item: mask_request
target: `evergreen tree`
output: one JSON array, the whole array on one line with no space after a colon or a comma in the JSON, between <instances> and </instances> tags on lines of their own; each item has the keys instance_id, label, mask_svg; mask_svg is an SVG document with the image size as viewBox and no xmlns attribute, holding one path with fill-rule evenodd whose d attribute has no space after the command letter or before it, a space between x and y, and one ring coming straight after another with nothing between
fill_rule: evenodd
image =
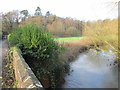
<instances>
[{"instance_id":1,"label":"evergreen tree","mask_svg":"<svg viewBox=\"0 0 120 90\"><path fill-rule=\"evenodd\" d=\"M35 9L35 14L33 15L38 16L42 16L41 10L40 7L37 7L36 11Z\"/></svg>"}]
</instances>

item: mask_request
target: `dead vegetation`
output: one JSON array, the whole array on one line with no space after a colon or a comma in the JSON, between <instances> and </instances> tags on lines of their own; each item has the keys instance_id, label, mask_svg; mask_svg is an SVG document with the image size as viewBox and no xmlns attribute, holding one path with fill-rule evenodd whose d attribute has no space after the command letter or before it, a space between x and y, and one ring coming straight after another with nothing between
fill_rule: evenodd
<instances>
[{"instance_id":1,"label":"dead vegetation","mask_svg":"<svg viewBox=\"0 0 120 90\"><path fill-rule=\"evenodd\" d=\"M63 53L61 57L67 62L74 60L79 54L87 50L92 47L93 47L92 42L89 42L91 41L87 38L84 38L84 39L72 41L73 42L58 42L61 44L62 43L66 49L64 53Z\"/></svg>"},{"instance_id":2,"label":"dead vegetation","mask_svg":"<svg viewBox=\"0 0 120 90\"><path fill-rule=\"evenodd\" d=\"M17 81L15 79L14 71L13 67L12 56L11 57L12 53L9 51L11 50L9 50L6 55L4 59L3 60L2 74L2 86L3 90L5 88L17 88Z\"/></svg>"}]
</instances>

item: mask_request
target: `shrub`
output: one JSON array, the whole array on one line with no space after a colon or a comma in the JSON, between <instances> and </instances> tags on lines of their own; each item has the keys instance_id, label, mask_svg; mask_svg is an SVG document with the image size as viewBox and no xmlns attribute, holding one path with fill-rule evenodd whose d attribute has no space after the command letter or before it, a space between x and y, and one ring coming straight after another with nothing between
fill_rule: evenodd
<instances>
[{"instance_id":1,"label":"shrub","mask_svg":"<svg viewBox=\"0 0 120 90\"><path fill-rule=\"evenodd\" d=\"M118 22L119 23L118 21L120 21L119 18L118 19L114 19L112 20L106 19L103 21L99 20L95 22L90 22L86 23L84 33L85 36L88 37L90 42L92 42L97 50L103 50L107 52L109 51L110 48L113 52L114 52L116 56L116 61L117 59L119 63L120 61L120 57L119 59L118 55L120 52L120 46L118 40L119 33L118 32L119 26Z\"/></svg>"},{"instance_id":2,"label":"shrub","mask_svg":"<svg viewBox=\"0 0 120 90\"><path fill-rule=\"evenodd\" d=\"M20 48L22 52L23 56L28 64L29 64L32 69L38 78L41 79L40 77L42 77L42 76L47 74L48 75L53 75L53 73L54 73L56 69L60 69L62 68L63 70L62 64L63 66L63 63L61 59L60 61L58 57L62 49L63 49L61 45L58 45L58 43L54 41L54 38L42 28L38 27L34 25L25 25L27 26L20 27L13 31L12 33L8 35L8 39L10 46L16 46Z\"/></svg>"},{"instance_id":3,"label":"shrub","mask_svg":"<svg viewBox=\"0 0 120 90\"><path fill-rule=\"evenodd\" d=\"M26 26L20 27L18 28L12 33L8 36L8 40L11 46L17 45L22 51L23 53L23 55L28 55L36 59L37 60L42 60L40 61L49 60L55 58L56 58L57 54L59 54L59 50L60 48L59 46L50 35L41 28L34 25L28 25Z\"/></svg>"}]
</instances>

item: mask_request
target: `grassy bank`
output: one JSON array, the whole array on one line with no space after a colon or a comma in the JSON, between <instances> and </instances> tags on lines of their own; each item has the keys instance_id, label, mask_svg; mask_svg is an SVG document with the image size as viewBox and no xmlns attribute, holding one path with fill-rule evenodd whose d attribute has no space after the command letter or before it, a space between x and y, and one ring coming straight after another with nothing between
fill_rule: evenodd
<instances>
[{"instance_id":1,"label":"grassy bank","mask_svg":"<svg viewBox=\"0 0 120 90\"><path fill-rule=\"evenodd\" d=\"M106 38L104 39L105 41L104 42L99 40L96 40L96 38L91 38L93 39L86 37L85 37L81 39L77 39L72 41L66 42L59 42L58 40L58 42L63 44L66 49L66 51L62 54L63 55L59 57L65 58L63 59L67 62L71 62L69 61L75 60L76 57L81 53L85 51L91 49L89 48L93 48L99 51L102 51L103 50L107 52L109 49L109 48L106 49L107 46L108 48L107 42L109 41L109 43L113 43L115 47L115 44L117 48L117 44L115 43L118 43L113 40L117 37L115 36L105 36L102 38ZM115 52L114 49L115 48L111 46L113 51Z\"/></svg>"},{"instance_id":2,"label":"grassy bank","mask_svg":"<svg viewBox=\"0 0 120 90\"><path fill-rule=\"evenodd\" d=\"M67 42L71 42L75 40L79 40L84 38L82 37L56 37L55 40L60 41Z\"/></svg>"},{"instance_id":3,"label":"grassy bank","mask_svg":"<svg viewBox=\"0 0 120 90\"><path fill-rule=\"evenodd\" d=\"M92 47L92 42L89 41L89 38L86 38L85 36L85 38L73 40L74 41L64 42L59 42L58 40L58 42L63 44L66 49L64 53L63 52L62 56L59 56L67 62L69 62L73 60L81 53L87 50L91 47Z\"/></svg>"}]
</instances>

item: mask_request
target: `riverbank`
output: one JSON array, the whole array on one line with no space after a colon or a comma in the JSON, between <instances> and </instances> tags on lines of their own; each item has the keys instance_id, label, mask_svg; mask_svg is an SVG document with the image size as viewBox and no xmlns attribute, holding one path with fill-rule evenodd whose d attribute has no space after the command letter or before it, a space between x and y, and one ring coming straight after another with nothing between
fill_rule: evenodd
<instances>
[{"instance_id":1,"label":"riverbank","mask_svg":"<svg viewBox=\"0 0 120 90\"><path fill-rule=\"evenodd\" d=\"M60 54L60 58L61 57L67 62L73 61L79 54L88 50L89 49L94 47L95 46L91 43L93 42L89 42L91 41L87 38L82 38L84 39L75 40L70 42L58 42L61 44L62 43L63 45L66 49L64 53L63 52L62 57Z\"/></svg>"},{"instance_id":2,"label":"riverbank","mask_svg":"<svg viewBox=\"0 0 120 90\"><path fill-rule=\"evenodd\" d=\"M84 38L82 39L76 40L69 42L58 42L61 44L62 43L66 49L64 53L61 55L60 56L61 59L64 59L65 62L68 63L76 59L80 53L82 53L86 51L87 51L92 48L93 49L97 50L98 51L103 51L107 52L110 50L105 49L107 50L102 50L101 48L105 46L102 42L98 42L97 44L93 42L88 38ZM116 59L114 60L114 64L118 64L118 67L120 67L120 60L118 59L117 58L118 55L116 55ZM113 49L113 53L116 53L114 51Z\"/></svg>"},{"instance_id":3,"label":"riverbank","mask_svg":"<svg viewBox=\"0 0 120 90\"><path fill-rule=\"evenodd\" d=\"M78 79L78 77L77 76L75 76L76 73L81 73L82 72L82 70L83 69L82 66L86 67L86 71L89 69L87 68L89 65L86 64L82 65L83 64L83 62L86 62L86 61L84 61L84 59L86 59L87 60L86 58L84 58L84 56L83 57L84 59L82 61L81 60L79 60L81 64L80 65L78 65L78 67L76 66L78 63L76 63L74 64L73 68L77 67L76 68L81 68L81 70L79 70L79 72L77 71L74 74L70 74L70 73L73 73L74 71L73 69L71 69L71 63L77 62L77 60L76 60L80 55L83 55L84 52L86 53L85 51L89 52L89 50L93 49L93 50L95 50L97 53L102 53L102 52L105 52L106 53L109 52L109 50L106 49L106 51L102 50L101 47L105 46L102 42L99 42L97 44L96 43L94 44L94 42L91 41L89 38L85 38L80 40L75 40L71 42L58 42L63 44L66 49L65 52L60 57L63 58L66 62L69 63L69 65L70 67L69 67L70 69L69 69L69 73L66 74L67 75L67 77L65 77L65 83L64 86L62 86L63 88L68 88L70 86L72 88L76 87L74 86L74 83L76 83ZM115 70L118 70L117 65L118 63L116 59L116 56L115 56L115 59L111 61L113 61L113 63L112 64L110 63L110 59L109 59L106 57L106 60L104 61L103 58L101 58L101 60L99 60L99 62L96 61L95 62L97 62L97 63L95 63L93 62L94 67L95 65L98 67L100 66L100 64L103 64L102 66L105 66L105 68L101 67L101 69L103 69L103 71L106 71L104 69L106 69L106 67L116 67L117 69L115 69ZM103 85L103 87L117 87L116 84L111 86L111 84L109 84L107 82L105 82L106 83L106 85L109 85L109 86L105 86ZM101 86L99 86L99 80L98 83L96 83L96 86L95 86L94 85L92 86L92 84L88 84L91 85L91 86L88 86L88 87L101 87ZM82 85L80 86L80 84L81 82L78 83L78 87L87 87L87 84L84 83L84 85L83 86ZM109 75L109 77L112 77L112 75L109 75L109 73L111 73L111 72L106 73L106 77L107 77L107 75ZM93 52L91 52L89 53L88 57L90 57ZM89 77L89 79L88 80L86 79L86 81L89 81L90 78L91 76L88 75L87 78ZM108 62L108 64L107 65L104 65L105 62ZM103 77L98 75L98 77L102 78ZM111 52L114 54L114 50L113 51L110 51ZM104 76L104 73L102 73L102 71L100 72ZM73 81L73 79L76 79L75 82ZM74 77L75 76L76 78L71 78L71 77ZM95 56L93 55L93 58L95 58ZM93 67L90 66L90 68L93 68L94 69ZM110 82L112 82L112 79L110 79L111 81ZM99 62L103 62L103 63L99 63ZM109 53L108 53L108 56L109 56ZM102 57L98 55L99 57ZM118 74L115 74L115 75L118 75ZM82 80L82 79L79 79L79 80ZM67 80L67 83L66 83L66 80ZM97 66L98 63L99 65ZM91 61L89 63L91 63ZM92 78L94 78L94 76ZM114 68L113 71L114 71ZM83 77L85 78L84 76ZM108 51L106 52L106 51ZM104 57L104 55L103 56ZM93 60L91 59L91 60ZM94 64L96 64L94 65ZM84 70L83 71L84 72ZM96 79L97 80L97 78ZM108 80L109 81L109 79ZM92 80L90 82L91 82ZM102 82L102 80L101 81ZM70 83L72 83L70 84ZM84 85L86 85L84 86ZM104 53L103 53L104 54ZM89 55L90 55L90 56ZM112 56L112 55L111 55ZM97 58L97 57L96 57ZM83 62L82 62L83 61ZM85 65L86 65L86 66ZM117 72L116 72L117 73ZM86 73L87 74L87 73ZM93 74L93 73L92 73ZM74 76L73 75L74 75ZM86 75L85 75L86 76ZM97 76L96 76L97 77ZM117 76L116 76L117 77ZM70 78L69 77L70 77ZM116 80L117 81L117 80ZM104 81L103 81L104 82ZM88 82L87 82L88 83ZM72 85L73 85L73 86ZM98 86L97 86L98 85Z\"/></svg>"}]
</instances>

